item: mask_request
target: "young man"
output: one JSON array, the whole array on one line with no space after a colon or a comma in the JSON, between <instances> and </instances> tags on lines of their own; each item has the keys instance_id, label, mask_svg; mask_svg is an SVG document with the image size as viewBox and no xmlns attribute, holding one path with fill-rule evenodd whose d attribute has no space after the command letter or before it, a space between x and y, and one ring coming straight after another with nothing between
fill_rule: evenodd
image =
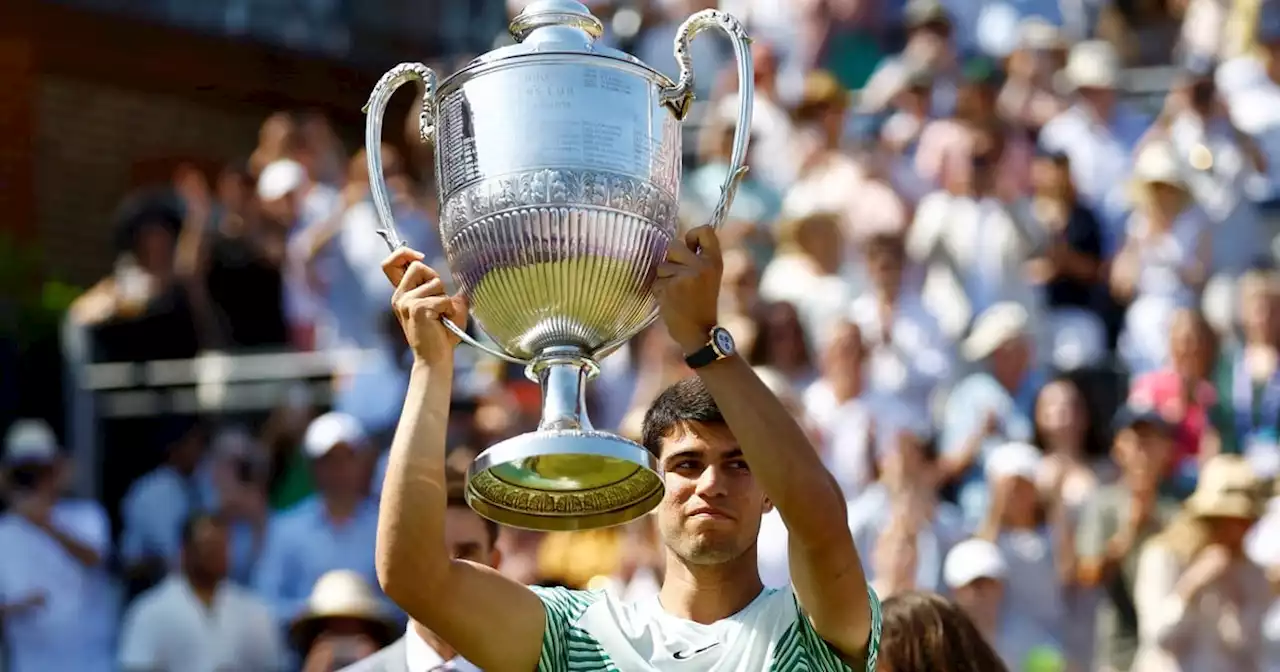
<instances>
[{"instance_id":1,"label":"young man","mask_svg":"<svg viewBox=\"0 0 1280 672\"><path fill-rule=\"evenodd\" d=\"M421 623L411 620L405 636L373 655L345 669L341 672L427 672L439 669L461 672L481 672L479 668L469 662L452 647ZM482 518L466 504L463 487L464 482L462 474L449 474L448 479L448 497L443 526L445 546L453 560L470 562L482 566L498 569L501 559L501 553L496 546L499 530L497 524Z\"/></svg>"},{"instance_id":2,"label":"young man","mask_svg":"<svg viewBox=\"0 0 1280 672\"><path fill-rule=\"evenodd\" d=\"M874 670L879 640L879 602L867 585L846 521L846 507L839 489L791 415L733 349L732 338L716 326L722 259L718 239L709 227L700 227L670 246L666 263L658 267L655 291L668 332L680 344L698 375L665 391L646 413L643 443L659 457L667 492L656 512L667 558L660 597L648 603L620 604L604 593L525 587L480 564L451 558L445 535L447 504L444 457L455 339L439 322L442 316L462 324L467 310L462 298L446 296L443 281L411 250L398 250L382 266L397 288L392 301L415 357L409 392L391 452L383 491L377 553L379 578L386 593L416 619L488 672L594 672L658 670ZM776 505L789 530L792 588L765 591L758 576L755 545L762 515Z\"/></svg>"}]
</instances>

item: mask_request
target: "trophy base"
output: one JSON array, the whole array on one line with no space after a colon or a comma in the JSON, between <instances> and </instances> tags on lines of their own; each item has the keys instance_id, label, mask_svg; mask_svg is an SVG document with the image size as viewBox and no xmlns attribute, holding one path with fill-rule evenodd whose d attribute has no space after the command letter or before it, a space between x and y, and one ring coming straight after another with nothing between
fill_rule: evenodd
<instances>
[{"instance_id":1,"label":"trophy base","mask_svg":"<svg viewBox=\"0 0 1280 672\"><path fill-rule=\"evenodd\" d=\"M467 473L466 497L468 504L481 516L505 526L538 531L569 531L604 528L630 522L651 511L662 499L665 490L656 459L641 445L611 433L592 430L561 429L530 432L495 444L475 459Z\"/></svg>"}]
</instances>

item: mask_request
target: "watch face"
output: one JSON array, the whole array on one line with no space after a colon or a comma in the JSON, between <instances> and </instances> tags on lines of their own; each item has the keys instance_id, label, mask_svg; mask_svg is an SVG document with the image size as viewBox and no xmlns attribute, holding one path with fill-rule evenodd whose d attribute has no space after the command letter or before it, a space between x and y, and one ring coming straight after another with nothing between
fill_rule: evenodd
<instances>
[{"instance_id":1,"label":"watch face","mask_svg":"<svg viewBox=\"0 0 1280 672\"><path fill-rule=\"evenodd\" d=\"M717 328L714 332L712 339L716 348L722 356L728 356L735 353L735 343L731 334L728 330L721 328Z\"/></svg>"}]
</instances>

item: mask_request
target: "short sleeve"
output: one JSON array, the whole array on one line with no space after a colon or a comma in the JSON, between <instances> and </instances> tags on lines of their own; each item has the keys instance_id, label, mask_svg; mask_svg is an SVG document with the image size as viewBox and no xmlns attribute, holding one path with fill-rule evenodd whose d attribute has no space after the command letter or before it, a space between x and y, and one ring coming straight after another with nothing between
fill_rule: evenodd
<instances>
[{"instance_id":1,"label":"short sleeve","mask_svg":"<svg viewBox=\"0 0 1280 672\"><path fill-rule=\"evenodd\" d=\"M602 593L595 591L578 591L559 587L549 588L534 586L530 588L543 603L546 615L546 620L537 672L568 672L571 631L575 622L592 603L599 599Z\"/></svg>"},{"instance_id":2,"label":"short sleeve","mask_svg":"<svg viewBox=\"0 0 1280 672\"><path fill-rule=\"evenodd\" d=\"M842 660L836 651L818 634L797 598L793 597L796 613L796 624L800 642L800 649L805 652L815 672L854 672L855 669ZM882 614L880 600L872 587L867 585L868 601L871 613L871 628L865 650L865 672L876 672L882 629Z\"/></svg>"}]
</instances>

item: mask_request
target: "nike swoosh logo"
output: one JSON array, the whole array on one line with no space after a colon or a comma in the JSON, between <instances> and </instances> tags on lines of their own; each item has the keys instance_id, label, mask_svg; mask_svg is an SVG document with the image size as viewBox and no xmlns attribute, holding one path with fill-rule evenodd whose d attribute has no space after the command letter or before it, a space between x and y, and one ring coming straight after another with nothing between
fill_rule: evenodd
<instances>
[{"instance_id":1,"label":"nike swoosh logo","mask_svg":"<svg viewBox=\"0 0 1280 672\"><path fill-rule=\"evenodd\" d=\"M720 643L716 642L699 649L688 652L678 652L673 655L673 658L677 660L685 660L716 647Z\"/></svg>"}]
</instances>

